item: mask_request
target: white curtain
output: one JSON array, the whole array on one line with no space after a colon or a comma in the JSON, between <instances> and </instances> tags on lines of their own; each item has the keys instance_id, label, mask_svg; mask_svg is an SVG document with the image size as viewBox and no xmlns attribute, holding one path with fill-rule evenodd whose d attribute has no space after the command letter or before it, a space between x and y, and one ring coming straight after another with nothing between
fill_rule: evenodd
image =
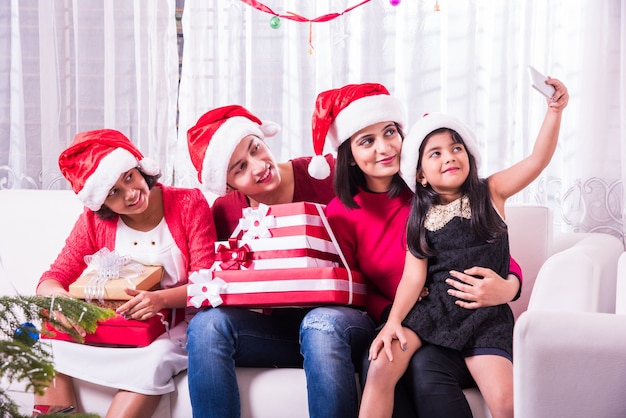
<instances>
[{"instance_id":1,"label":"white curtain","mask_svg":"<svg viewBox=\"0 0 626 418\"><path fill-rule=\"evenodd\" d=\"M199 185L186 148L186 132L204 112L215 107L238 102L260 117L281 123L283 132L269 144L279 160L311 154L311 117L318 92L350 83L380 82L408 105L410 126L425 112L440 111L452 113L475 128L483 155L483 176L506 167L530 153L545 111L545 100L531 88L527 72L529 64L567 84L571 98L564 115L559 146L551 164L537 181L511 201L548 204L554 209L555 229L607 232L624 239L623 185L626 173L626 9L621 0L538 0L516 1L474 0L403 0L394 8L389 0L372 0L330 21L311 23L283 19L276 30L269 25L271 16L239 0L32 1L12 0L0 4L0 106L6 110L0 113L0 187L49 188L59 176L55 158L77 131L107 126L127 132L145 154L159 159L171 184L194 187ZM257 0L281 15L294 13L310 20L329 13L341 13L362 0ZM182 8L182 67L179 86L175 4Z\"/></svg>"},{"instance_id":2,"label":"white curtain","mask_svg":"<svg viewBox=\"0 0 626 418\"><path fill-rule=\"evenodd\" d=\"M175 0L146 1L138 0L5 0L0 3L0 104L0 188L67 188L67 182L61 177L57 163L59 153L69 145L77 132L94 129L109 128L120 130L138 145L142 152L159 161L167 178L174 171L168 155L174 152L176 137L176 106L178 82L178 53L176 43Z\"/></svg>"},{"instance_id":3,"label":"white curtain","mask_svg":"<svg viewBox=\"0 0 626 418\"><path fill-rule=\"evenodd\" d=\"M547 105L541 96L531 88L527 71L529 64L567 84L571 98L563 120L559 146L550 166L535 183L511 200L517 202L549 204L555 211L555 229L608 232L624 239L622 186L626 171L626 9L620 0L556 0L508 1L480 0L468 1L404 0L394 7L388 0L372 0L328 22L311 24L282 19L278 30L270 27L271 16L240 1L207 2L203 0L186 0L182 21L185 42L180 89L179 176L188 185L198 185L185 152L186 131L206 110L235 102L246 106L259 117L279 122L283 125L282 135L269 143L279 160L312 153L310 119L318 92L350 83L380 82L409 106L411 124L428 111L447 111L475 127L483 155L484 176L518 162L531 151ZM329 13L340 13L361 1L318 0L314 2L266 0L260 2L282 16L292 12L311 20Z\"/></svg>"}]
</instances>

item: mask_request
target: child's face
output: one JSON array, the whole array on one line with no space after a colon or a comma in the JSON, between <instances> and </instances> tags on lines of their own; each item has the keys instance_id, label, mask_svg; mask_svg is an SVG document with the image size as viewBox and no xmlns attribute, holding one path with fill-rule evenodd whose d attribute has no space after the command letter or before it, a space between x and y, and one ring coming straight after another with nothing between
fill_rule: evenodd
<instances>
[{"instance_id":1,"label":"child's face","mask_svg":"<svg viewBox=\"0 0 626 418\"><path fill-rule=\"evenodd\" d=\"M227 174L227 184L233 188L248 196L252 196L273 191L277 189L280 184L281 179L276 162L271 152L264 142L259 138L253 135L248 135L242 139L235 149L230 159Z\"/></svg>"},{"instance_id":2,"label":"child's face","mask_svg":"<svg viewBox=\"0 0 626 418\"><path fill-rule=\"evenodd\" d=\"M143 213L148 208L149 200L150 190L144 178L136 168L134 168L122 174L110 190L105 200L104 204L115 213L122 215L130 215Z\"/></svg>"},{"instance_id":3,"label":"child's face","mask_svg":"<svg viewBox=\"0 0 626 418\"><path fill-rule=\"evenodd\" d=\"M387 192L391 183L394 174L399 173L400 163L400 154L402 143L402 138L394 122L381 122L369 126L355 133L350 139L350 145L355 164L361 169L365 176L368 189L375 192Z\"/></svg>"},{"instance_id":4,"label":"child's face","mask_svg":"<svg viewBox=\"0 0 626 418\"><path fill-rule=\"evenodd\" d=\"M460 191L461 187L469 175L470 169L469 156L463 144L455 142L450 132L446 131L432 135L427 141L423 148L423 153L421 157L421 170L418 176L418 181L423 184L428 183L438 193L443 196L442 203L446 203L449 200L444 196L449 196L451 201L457 198Z\"/></svg>"}]
</instances>

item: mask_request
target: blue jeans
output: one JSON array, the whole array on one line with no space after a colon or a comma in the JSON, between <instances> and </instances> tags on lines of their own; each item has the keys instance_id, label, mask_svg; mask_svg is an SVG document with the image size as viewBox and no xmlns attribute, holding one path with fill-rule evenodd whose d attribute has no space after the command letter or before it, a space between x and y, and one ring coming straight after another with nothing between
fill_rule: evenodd
<instances>
[{"instance_id":1,"label":"blue jeans","mask_svg":"<svg viewBox=\"0 0 626 418\"><path fill-rule=\"evenodd\" d=\"M303 355L308 388L310 417L345 417L356 416L358 411L358 399L353 361L359 359L371 340L374 332L374 323L364 312L346 307L327 307L310 310L298 309L275 309L270 316L235 307L221 307L200 312L189 323L187 348L189 355L188 382L194 418L206 417L235 418L240 417L240 399L234 367L303 367Z\"/></svg>"},{"instance_id":2,"label":"blue jeans","mask_svg":"<svg viewBox=\"0 0 626 418\"><path fill-rule=\"evenodd\" d=\"M322 307L313 309L305 316L300 329L301 352L304 358L304 367L306 375L309 407L309 417L314 418L349 418L358 416L359 398L355 376L355 365L361 365L360 360L368 348L374 335L375 325L371 318L363 311L348 307L338 306L336 307Z\"/></svg>"},{"instance_id":3,"label":"blue jeans","mask_svg":"<svg viewBox=\"0 0 626 418\"><path fill-rule=\"evenodd\" d=\"M300 353L299 332L300 323L308 310L298 309L276 309L269 315L251 311L245 308L231 307L220 307L202 311L196 314L189 324L187 334L187 348L189 356L188 381L191 402L194 418L206 417L239 418L241 409L235 367L301 367L303 360Z\"/></svg>"}]
</instances>

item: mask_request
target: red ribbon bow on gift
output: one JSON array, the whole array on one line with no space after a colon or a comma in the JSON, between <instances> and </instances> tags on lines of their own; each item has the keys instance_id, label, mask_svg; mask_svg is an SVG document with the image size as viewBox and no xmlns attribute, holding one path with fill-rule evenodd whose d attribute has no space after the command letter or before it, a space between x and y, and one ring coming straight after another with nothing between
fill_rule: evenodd
<instances>
[{"instance_id":1,"label":"red ribbon bow on gift","mask_svg":"<svg viewBox=\"0 0 626 418\"><path fill-rule=\"evenodd\" d=\"M228 240L229 247L222 244L219 245L217 249L217 258L221 261L220 268L223 270L240 270L242 266L247 268L251 265L252 261L249 257L250 249L247 243L240 247L237 247L237 239L232 238Z\"/></svg>"}]
</instances>

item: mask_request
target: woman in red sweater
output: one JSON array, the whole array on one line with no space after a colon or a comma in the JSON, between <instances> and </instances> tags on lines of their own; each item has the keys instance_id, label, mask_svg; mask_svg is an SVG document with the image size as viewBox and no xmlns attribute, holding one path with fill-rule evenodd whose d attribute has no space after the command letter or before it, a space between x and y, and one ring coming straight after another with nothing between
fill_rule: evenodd
<instances>
[{"instance_id":1,"label":"woman in red sweater","mask_svg":"<svg viewBox=\"0 0 626 418\"><path fill-rule=\"evenodd\" d=\"M402 274L406 252L406 223L410 209L412 193L399 175L400 157L405 119L404 109L397 99L391 97L384 86L377 84L361 84L347 86L319 94L314 119L314 147L320 151L327 139L337 151L334 186L337 196L326 208L328 219L350 267L363 273L368 283L367 311L377 324L385 323ZM414 357L405 379L406 387L400 387L396 394L408 395L412 402L407 403L407 396L396 396L396 411L399 415L414 416L413 408L422 417L472 417L462 389L474 384L459 352L435 346L422 347ZM466 284L449 279L451 297L458 298L456 304L469 309L505 303L515 298L520 288L520 283L516 275L522 275L519 267L511 258L511 275L505 280L491 270L478 267L452 274ZM477 280L473 275L484 277Z\"/></svg>"}]
</instances>

